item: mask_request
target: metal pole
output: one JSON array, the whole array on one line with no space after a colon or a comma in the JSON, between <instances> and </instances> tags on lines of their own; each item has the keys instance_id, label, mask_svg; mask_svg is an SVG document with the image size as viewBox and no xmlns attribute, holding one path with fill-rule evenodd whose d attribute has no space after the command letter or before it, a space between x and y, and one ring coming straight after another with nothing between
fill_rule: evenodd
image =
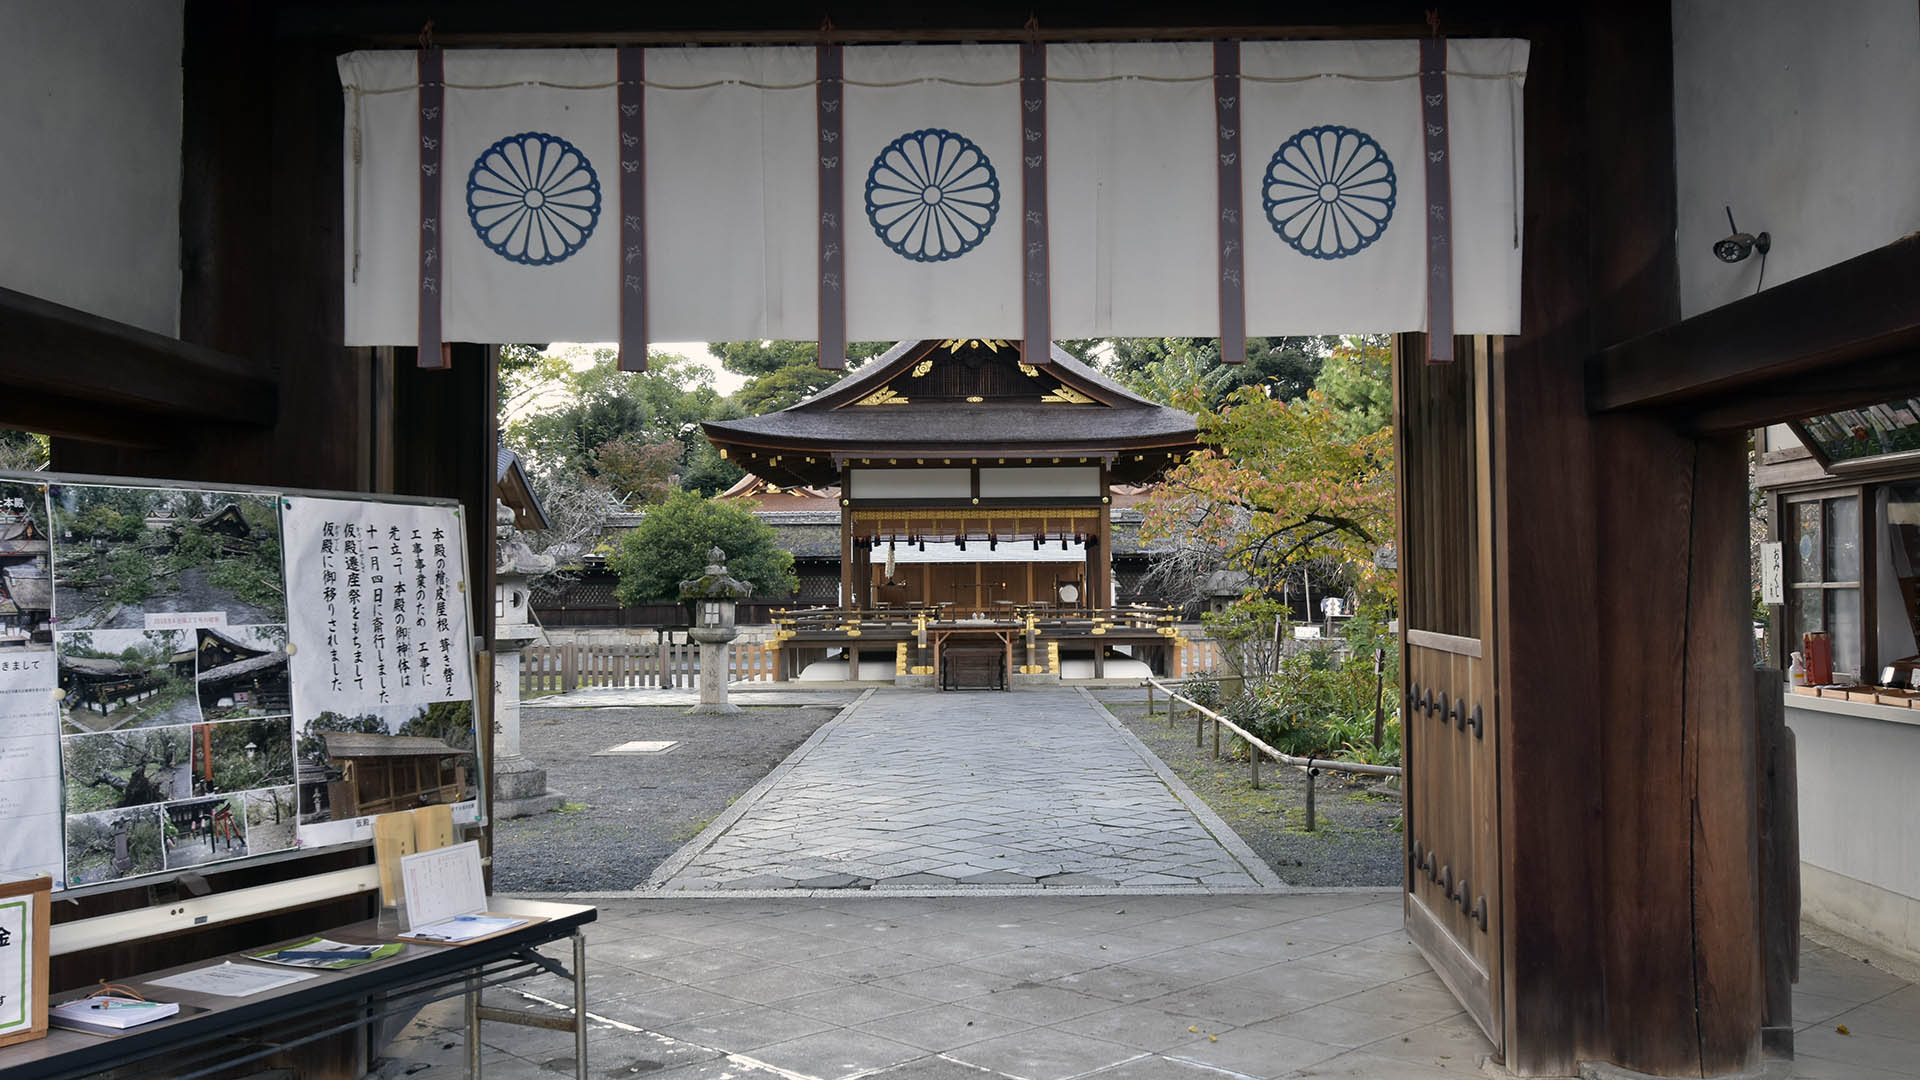
<instances>
[{"instance_id":1,"label":"metal pole","mask_svg":"<svg viewBox=\"0 0 1920 1080\"><path fill-rule=\"evenodd\" d=\"M468 1073L469 1080L482 1080L482 1046L480 1026L481 1022L480 1016L481 998L478 979L470 977L467 981L468 990L465 996L467 1029Z\"/></svg>"},{"instance_id":2,"label":"metal pole","mask_svg":"<svg viewBox=\"0 0 1920 1080\"><path fill-rule=\"evenodd\" d=\"M1220 756L1220 724L1216 719L1212 725L1212 758L1217 761Z\"/></svg>"},{"instance_id":3,"label":"metal pole","mask_svg":"<svg viewBox=\"0 0 1920 1080\"><path fill-rule=\"evenodd\" d=\"M1383 687L1384 649L1376 648L1374 662L1374 672L1376 679L1376 696L1374 708L1374 721L1373 746L1377 750L1382 746L1384 736Z\"/></svg>"},{"instance_id":4,"label":"metal pole","mask_svg":"<svg viewBox=\"0 0 1920 1080\"><path fill-rule=\"evenodd\" d=\"M1319 770L1309 765L1306 789L1306 830L1311 832L1316 830L1316 780Z\"/></svg>"},{"instance_id":5,"label":"metal pole","mask_svg":"<svg viewBox=\"0 0 1920 1080\"><path fill-rule=\"evenodd\" d=\"M576 1055L576 1080L588 1080L586 985L586 939L583 933L577 931L572 935L573 945L574 1015Z\"/></svg>"}]
</instances>

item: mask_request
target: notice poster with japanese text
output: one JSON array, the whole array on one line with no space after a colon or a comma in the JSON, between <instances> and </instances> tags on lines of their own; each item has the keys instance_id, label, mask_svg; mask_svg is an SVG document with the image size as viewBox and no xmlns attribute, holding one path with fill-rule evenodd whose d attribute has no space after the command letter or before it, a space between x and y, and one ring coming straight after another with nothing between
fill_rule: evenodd
<instances>
[{"instance_id":1,"label":"notice poster with japanese text","mask_svg":"<svg viewBox=\"0 0 1920 1080\"><path fill-rule=\"evenodd\" d=\"M55 697L58 681L52 631L52 575L46 492L40 484L0 481L0 823L0 879L48 875L60 887L66 877L62 847L60 713Z\"/></svg>"},{"instance_id":2,"label":"notice poster with japanese text","mask_svg":"<svg viewBox=\"0 0 1920 1080\"><path fill-rule=\"evenodd\" d=\"M368 838L372 815L437 803L452 805L456 823L477 821L481 768L473 708L464 531L458 508L292 497L283 500L301 841L308 846Z\"/></svg>"}]
</instances>

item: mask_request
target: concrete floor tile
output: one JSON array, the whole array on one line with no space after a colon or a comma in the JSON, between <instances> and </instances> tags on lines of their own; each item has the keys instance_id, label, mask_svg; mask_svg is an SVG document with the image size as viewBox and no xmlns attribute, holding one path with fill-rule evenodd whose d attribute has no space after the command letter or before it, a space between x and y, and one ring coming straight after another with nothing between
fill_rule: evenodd
<instances>
[{"instance_id":1,"label":"concrete floor tile","mask_svg":"<svg viewBox=\"0 0 1920 1080\"><path fill-rule=\"evenodd\" d=\"M940 1002L958 1001L994 991L1008 989L1021 980L1004 974L989 972L963 965L944 964L877 980L873 985Z\"/></svg>"},{"instance_id":2,"label":"concrete floor tile","mask_svg":"<svg viewBox=\"0 0 1920 1080\"><path fill-rule=\"evenodd\" d=\"M748 1008L709 1015L664 1025L661 1032L674 1038L730 1053L735 1053L825 1030L832 1026L827 1021L771 1006L753 1006Z\"/></svg>"},{"instance_id":3,"label":"concrete floor tile","mask_svg":"<svg viewBox=\"0 0 1920 1080\"><path fill-rule=\"evenodd\" d=\"M862 1080L1014 1080L1001 1073L941 1057L934 1057L909 1062L871 1074Z\"/></svg>"},{"instance_id":4,"label":"concrete floor tile","mask_svg":"<svg viewBox=\"0 0 1920 1080\"><path fill-rule=\"evenodd\" d=\"M789 999L782 1003L782 1008L823 1019L843 1027L884 1016L924 1008L935 1003L928 999L880 986L856 984L849 986Z\"/></svg>"},{"instance_id":5,"label":"concrete floor tile","mask_svg":"<svg viewBox=\"0 0 1920 1080\"><path fill-rule=\"evenodd\" d=\"M971 1044L950 1052L945 1056L959 1061L1030 1080L1064 1080L1143 1056L1139 1051L1121 1044L1046 1028L1039 1028Z\"/></svg>"},{"instance_id":6,"label":"concrete floor tile","mask_svg":"<svg viewBox=\"0 0 1920 1080\"><path fill-rule=\"evenodd\" d=\"M1057 987L1017 983L1008 988L961 1000L959 1004L964 1007L986 1011L1035 1024L1050 1024L1110 1008L1113 1004L1109 1000Z\"/></svg>"},{"instance_id":7,"label":"concrete floor tile","mask_svg":"<svg viewBox=\"0 0 1920 1080\"><path fill-rule=\"evenodd\" d=\"M840 1077L879 1069L927 1056L924 1052L907 1045L855 1030L837 1028L757 1048L749 1057L782 1069L809 1077Z\"/></svg>"},{"instance_id":8,"label":"concrete floor tile","mask_svg":"<svg viewBox=\"0 0 1920 1080\"><path fill-rule=\"evenodd\" d=\"M767 1004L812 993L852 987L852 982L813 970L787 966L762 966L755 969L695 983L700 989L757 1004Z\"/></svg>"},{"instance_id":9,"label":"concrete floor tile","mask_svg":"<svg viewBox=\"0 0 1920 1080\"><path fill-rule=\"evenodd\" d=\"M1234 1028L1212 1018L1168 1012L1152 1005L1133 1004L1056 1022L1050 1026L1086 1036L1105 1039L1142 1050L1156 1052L1193 1041L1197 1035L1218 1034Z\"/></svg>"},{"instance_id":10,"label":"concrete floor tile","mask_svg":"<svg viewBox=\"0 0 1920 1080\"><path fill-rule=\"evenodd\" d=\"M948 1004L878 1018L855 1025L858 1029L932 1052L939 1052L1029 1029L1032 1025L1024 1021L992 1013Z\"/></svg>"},{"instance_id":11,"label":"concrete floor tile","mask_svg":"<svg viewBox=\"0 0 1920 1080\"><path fill-rule=\"evenodd\" d=\"M1210 1037L1201 1037L1164 1051L1164 1056L1174 1060L1199 1063L1251 1077L1283 1077L1341 1054L1344 1049L1251 1028L1241 1028Z\"/></svg>"},{"instance_id":12,"label":"concrete floor tile","mask_svg":"<svg viewBox=\"0 0 1920 1080\"><path fill-rule=\"evenodd\" d=\"M1394 1018L1342 1008L1338 1005L1329 1004L1309 1007L1249 1026L1253 1029L1350 1049L1364 1046L1426 1026L1424 1021Z\"/></svg>"}]
</instances>

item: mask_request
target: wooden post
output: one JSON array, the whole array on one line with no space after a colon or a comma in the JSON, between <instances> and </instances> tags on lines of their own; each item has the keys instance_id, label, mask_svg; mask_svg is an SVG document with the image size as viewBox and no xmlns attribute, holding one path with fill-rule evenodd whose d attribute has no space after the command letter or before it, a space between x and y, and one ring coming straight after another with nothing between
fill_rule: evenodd
<instances>
[{"instance_id":1,"label":"wooden post","mask_svg":"<svg viewBox=\"0 0 1920 1080\"><path fill-rule=\"evenodd\" d=\"M1792 984L1798 977L1800 894L1796 760L1793 734L1784 721L1783 674L1779 668L1757 668L1753 673L1756 732L1756 772L1761 943L1764 986L1764 1008L1761 1031L1763 1050L1777 1057L1793 1057Z\"/></svg>"}]
</instances>

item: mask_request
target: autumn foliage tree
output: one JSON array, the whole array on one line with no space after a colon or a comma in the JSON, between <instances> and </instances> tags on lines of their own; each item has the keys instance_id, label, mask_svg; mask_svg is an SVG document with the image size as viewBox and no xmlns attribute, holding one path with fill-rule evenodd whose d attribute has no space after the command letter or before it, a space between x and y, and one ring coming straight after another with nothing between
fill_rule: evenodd
<instances>
[{"instance_id":1,"label":"autumn foliage tree","mask_svg":"<svg viewBox=\"0 0 1920 1080\"><path fill-rule=\"evenodd\" d=\"M1217 410L1204 407L1198 387L1185 406L1196 410L1202 449L1174 469L1145 502L1145 530L1150 537L1171 537L1218 550L1227 566L1248 572L1257 587L1279 581L1290 569L1320 560L1352 569L1360 583L1375 589L1390 586L1374 559L1376 551L1393 540L1394 491L1391 429L1378 422L1363 423L1320 387L1295 400L1278 400L1254 385L1234 390ZM1353 337L1335 350L1342 375L1384 372L1389 361L1385 343ZM1347 386L1345 395L1356 404L1371 405L1374 399Z\"/></svg>"}]
</instances>

